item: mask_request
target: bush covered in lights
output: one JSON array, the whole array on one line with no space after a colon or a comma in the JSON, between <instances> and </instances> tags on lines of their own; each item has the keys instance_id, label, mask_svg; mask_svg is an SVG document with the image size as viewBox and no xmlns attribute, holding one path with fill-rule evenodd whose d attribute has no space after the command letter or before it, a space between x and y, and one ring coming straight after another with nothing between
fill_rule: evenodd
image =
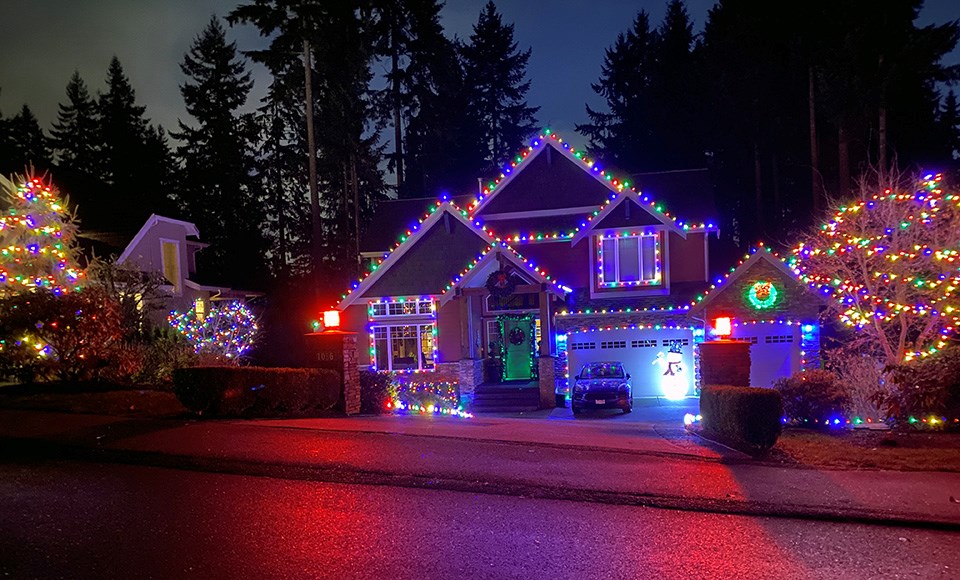
<instances>
[{"instance_id":1,"label":"bush covered in lights","mask_svg":"<svg viewBox=\"0 0 960 580\"><path fill-rule=\"evenodd\" d=\"M13 376L23 383L55 379L65 381L83 381L103 379L114 365L115 358L124 338L119 305L97 287L89 287L81 291L60 294L44 289L16 294L0 300L0 375Z\"/></svg>"},{"instance_id":2,"label":"bush covered in lights","mask_svg":"<svg viewBox=\"0 0 960 580\"><path fill-rule=\"evenodd\" d=\"M927 175L920 184L891 170L883 183L863 181L858 199L835 207L832 218L818 229L807 234L793 251L792 266L807 284L826 298L840 321L856 331L849 338L850 344L862 352L878 357L889 367L914 358L925 358L945 347L960 322L960 209L960 195L941 184L941 175Z\"/></svg>"},{"instance_id":3,"label":"bush covered in lights","mask_svg":"<svg viewBox=\"0 0 960 580\"><path fill-rule=\"evenodd\" d=\"M77 265L77 251L75 239L77 229L73 215L67 210L67 201L60 198L59 191L51 182L32 177L17 180L17 184L0 177L0 297L34 289L47 289L56 296L74 290L79 286L83 276Z\"/></svg>"},{"instance_id":4,"label":"bush covered in lights","mask_svg":"<svg viewBox=\"0 0 960 580\"><path fill-rule=\"evenodd\" d=\"M448 415L453 415L463 417L472 417L470 413L464 412L460 404L459 384L450 382L440 381L435 382L408 380L399 376L392 384L390 388L394 398L387 403L387 408L391 410Z\"/></svg>"},{"instance_id":5,"label":"bush covered in lights","mask_svg":"<svg viewBox=\"0 0 960 580\"><path fill-rule=\"evenodd\" d=\"M702 392L700 402L700 414L702 418L702 427L705 434L731 446L753 455L761 455L775 445L782 428L783 405L780 394L777 390L765 388L726 386L707 386Z\"/></svg>"},{"instance_id":6,"label":"bush covered in lights","mask_svg":"<svg viewBox=\"0 0 960 580\"><path fill-rule=\"evenodd\" d=\"M942 351L935 356L922 360L915 360L892 367L889 371L894 387L888 391L881 391L875 399L877 403L889 416L897 419L900 424L908 425L910 417L926 417L930 415L941 418L947 426L954 428L960 427L954 419L960 417L960 346L953 346Z\"/></svg>"},{"instance_id":7,"label":"bush covered in lights","mask_svg":"<svg viewBox=\"0 0 960 580\"><path fill-rule=\"evenodd\" d=\"M184 313L172 312L168 318L170 325L192 345L196 354L209 355L224 362L236 363L252 349L259 334L258 320L246 305L238 301L227 303L216 303L203 314L199 314L194 308Z\"/></svg>"}]
</instances>

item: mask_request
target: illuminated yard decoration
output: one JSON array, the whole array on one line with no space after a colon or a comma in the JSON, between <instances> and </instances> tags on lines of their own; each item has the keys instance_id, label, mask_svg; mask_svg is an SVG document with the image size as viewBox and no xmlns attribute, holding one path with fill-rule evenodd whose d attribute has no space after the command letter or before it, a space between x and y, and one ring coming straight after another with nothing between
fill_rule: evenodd
<instances>
[{"instance_id":1,"label":"illuminated yard decoration","mask_svg":"<svg viewBox=\"0 0 960 580\"><path fill-rule=\"evenodd\" d=\"M465 418L471 418L472 414L464 411L459 401L459 391L457 383L439 381L435 382L426 382L399 380L392 384L390 390L392 395L391 400L387 402L387 409L396 411L423 414L454 416Z\"/></svg>"},{"instance_id":2,"label":"illuminated yard decoration","mask_svg":"<svg viewBox=\"0 0 960 580\"><path fill-rule=\"evenodd\" d=\"M751 286L748 291L747 296L748 301L754 308L759 310L772 308L776 303L778 295L778 291L771 281L758 281Z\"/></svg>"},{"instance_id":3,"label":"illuminated yard decoration","mask_svg":"<svg viewBox=\"0 0 960 580\"><path fill-rule=\"evenodd\" d=\"M0 296L37 288L44 288L58 295L79 288L83 274L76 265L75 226L73 217L67 209L65 201L60 199L59 191L51 182L29 177L17 185L0 178L0 246Z\"/></svg>"},{"instance_id":4,"label":"illuminated yard decoration","mask_svg":"<svg viewBox=\"0 0 960 580\"><path fill-rule=\"evenodd\" d=\"M957 291L960 285L960 195L942 190L940 175L928 175L916 191L904 191L904 187L892 187L876 195L862 195L860 201L838 207L832 220L808 236L793 251L792 266L807 284L832 301L833 309L841 321L858 331L855 345L871 349L888 364L929 356L945 346L947 340L956 330L960 313Z\"/></svg>"},{"instance_id":5,"label":"illuminated yard decoration","mask_svg":"<svg viewBox=\"0 0 960 580\"><path fill-rule=\"evenodd\" d=\"M687 375L682 362L682 354L680 342L673 341L666 353L660 351L652 364L659 364L664 369L660 379L660 386L665 398L669 400L682 400L687 394L689 387Z\"/></svg>"},{"instance_id":6,"label":"illuminated yard decoration","mask_svg":"<svg viewBox=\"0 0 960 580\"><path fill-rule=\"evenodd\" d=\"M197 354L208 354L236 361L249 352L256 340L259 330L256 317L243 303L236 301L227 304L214 306L200 319L193 307L186 313L173 312L168 318L169 323L191 344Z\"/></svg>"}]
</instances>

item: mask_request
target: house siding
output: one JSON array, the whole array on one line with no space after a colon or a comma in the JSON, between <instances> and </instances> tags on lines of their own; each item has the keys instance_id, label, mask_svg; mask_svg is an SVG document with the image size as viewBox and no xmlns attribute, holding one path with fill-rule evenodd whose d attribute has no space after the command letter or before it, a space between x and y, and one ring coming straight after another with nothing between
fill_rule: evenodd
<instances>
[{"instance_id":1,"label":"house siding","mask_svg":"<svg viewBox=\"0 0 960 580\"><path fill-rule=\"evenodd\" d=\"M686 239L675 233L669 232L669 247L667 259L669 266L669 278L671 282L685 282L704 281L706 277L704 237L705 233L688 233Z\"/></svg>"},{"instance_id":2,"label":"house siding","mask_svg":"<svg viewBox=\"0 0 960 580\"><path fill-rule=\"evenodd\" d=\"M571 287L588 287L590 283L589 270L589 253L591 244L589 240L583 240L571 247L569 241L536 243L517 246L518 253L547 271L552 277Z\"/></svg>"}]
</instances>

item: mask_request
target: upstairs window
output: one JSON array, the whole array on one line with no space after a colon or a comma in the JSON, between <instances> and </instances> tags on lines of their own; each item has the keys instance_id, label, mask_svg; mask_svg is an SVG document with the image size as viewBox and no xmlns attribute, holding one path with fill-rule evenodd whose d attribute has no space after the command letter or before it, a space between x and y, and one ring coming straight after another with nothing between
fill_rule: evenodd
<instances>
[{"instance_id":1,"label":"upstairs window","mask_svg":"<svg viewBox=\"0 0 960 580\"><path fill-rule=\"evenodd\" d=\"M412 298L408 300L377 301L369 303L368 309L368 313L371 318L390 316L433 316L435 309L433 298Z\"/></svg>"},{"instance_id":2,"label":"upstairs window","mask_svg":"<svg viewBox=\"0 0 960 580\"><path fill-rule=\"evenodd\" d=\"M611 288L656 285L661 283L661 261L658 234L644 235L599 236L597 252L599 288Z\"/></svg>"}]
</instances>

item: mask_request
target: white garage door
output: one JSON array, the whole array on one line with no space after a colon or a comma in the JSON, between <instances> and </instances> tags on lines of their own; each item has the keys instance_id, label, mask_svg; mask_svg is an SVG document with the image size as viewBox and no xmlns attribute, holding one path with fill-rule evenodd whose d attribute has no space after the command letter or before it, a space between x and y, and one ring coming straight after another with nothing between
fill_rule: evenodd
<instances>
[{"instance_id":1,"label":"white garage door","mask_svg":"<svg viewBox=\"0 0 960 580\"><path fill-rule=\"evenodd\" d=\"M692 330L645 330L617 330L568 334L567 349L571 385L582 366L589 362L620 361L632 378L633 397L660 397L679 398L693 394L695 381L693 352L694 344ZM679 353L671 353L671 348Z\"/></svg>"},{"instance_id":2,"label":"white garage door","mask_svg":"<svg viewBox=\"0 0 960 580\"><path fill-rule=\"evenodd\" d=\"M787 377L799 371L801 355L801 335L800 327L795 325L766 324L739 326L732 334L733 339L748 341L751 343L750 353L751 357L751 386L766 387L772 386L773 381L781 377Z\"/></svg>"}]
</instances>

